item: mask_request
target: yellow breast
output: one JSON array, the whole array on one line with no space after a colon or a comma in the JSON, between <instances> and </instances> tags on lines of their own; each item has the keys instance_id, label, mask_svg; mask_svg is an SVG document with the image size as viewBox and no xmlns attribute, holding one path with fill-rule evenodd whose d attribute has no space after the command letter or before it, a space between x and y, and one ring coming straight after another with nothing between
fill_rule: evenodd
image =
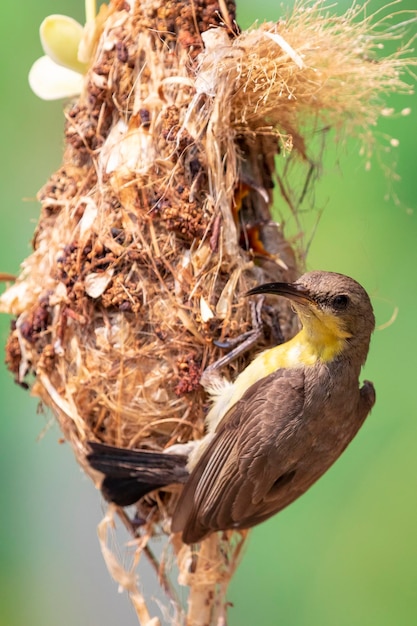
<instances>
[{"instance_id":1,"label":"yellow breast","mask_svg":"<svg viewBox=\"0 0 417 626\"><path fill-rule=\"evenodd\" d=\"M341 332L334 332L334 329L325 329L320 323L320 327L312 329L311 323L307 333L304 327L294 338L287 342L262 352L240 373L233 384L225 382L224 387L218 395L207 417L208 431L212 433L222 418L233 405L242 397L246 390L259 380L282 368L291 368L303 366L313 366L319 359L323 362L329 362L343 350L347 333Z\"/></svg>"}]
</instances>

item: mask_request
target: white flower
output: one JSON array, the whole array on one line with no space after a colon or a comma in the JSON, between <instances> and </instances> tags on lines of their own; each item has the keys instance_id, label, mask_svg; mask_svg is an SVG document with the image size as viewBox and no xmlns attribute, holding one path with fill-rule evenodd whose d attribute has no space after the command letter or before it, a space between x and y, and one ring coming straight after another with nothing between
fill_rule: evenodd
<instances>
[{"instance_id":1,"label":"white flower","mask_svg":"<svg viewBox=\"0 0 417 626\"><path fill-rule=\"evenodd\" d=\"M56 14L46 17L40 27L40 38L45 55L35 61L29 73L29 84L34 93L39 97L45 100L51 100L75 96L81 93L85 74L87 70L89 57L87 51L89 47L88 43L94 38L96 11L95 0L86 0L86 23L84 27L71 17Z\"/></svg>"}]
</instances>

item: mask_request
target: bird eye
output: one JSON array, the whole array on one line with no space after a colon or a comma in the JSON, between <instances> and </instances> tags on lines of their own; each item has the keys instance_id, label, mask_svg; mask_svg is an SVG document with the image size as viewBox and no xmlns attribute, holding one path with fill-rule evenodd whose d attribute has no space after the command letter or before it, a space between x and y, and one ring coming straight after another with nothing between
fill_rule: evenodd
<instances>
[{"instance_id":1,"label":"bird eye","mask_svg":"<svg viewBox=\"0 0 417 626\"><path fill-rule=\"evenodd\" d=\"M346 309L350 301L348 296L344 294L343 294L335 296L332 300L332 304L333 308L339 311Z\"/></svg>"}]
</instances>

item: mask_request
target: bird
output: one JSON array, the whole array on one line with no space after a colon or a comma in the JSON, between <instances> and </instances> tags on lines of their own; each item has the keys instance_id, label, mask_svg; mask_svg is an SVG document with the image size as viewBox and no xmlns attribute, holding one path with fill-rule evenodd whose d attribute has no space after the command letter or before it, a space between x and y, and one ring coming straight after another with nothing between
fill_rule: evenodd
<instances>
[{"instance_id":1,"label":"bird","mask_svg":"<svg viewBox=\"0 0 417 626\"><path fill-rule=\"evenodd\" d=\"M247 296L272 295L288 298L298 316L301 329L292 339L263 351L231 382L224 381L212 390L216 395L206 420L207 435L196 442L175 445L162 452L119 448L98 442L91 442L87 460L92 468L105 474L100 488L105 499L123 507L135 503L152 490L175 484L183 485L172 517L171 532L180 533L184 544L195 544L217 531L251 528L279 512L303 494L332 466L355 436L373 407L376 399L373 383L366 380L360 385L360 373L367 357L375 320L371 301L365 289L353 278L333 272L311 270L292 283L276 282L259 285L247 292Z\"/></svg>"}]
</instances>

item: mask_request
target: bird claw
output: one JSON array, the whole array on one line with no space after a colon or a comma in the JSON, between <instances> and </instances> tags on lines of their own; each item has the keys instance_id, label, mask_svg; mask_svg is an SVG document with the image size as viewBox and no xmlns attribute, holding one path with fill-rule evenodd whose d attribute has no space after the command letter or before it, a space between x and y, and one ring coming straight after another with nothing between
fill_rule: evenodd
<instances>
[{"instance_id":1,"label":"bird claw","mask_svg":"<svg viewBox=\"0 0 417 626\"><path fill-rule=\"evenodd\" d=\"M205 373L220 369L234 360L253 346L258 341L262 334L262 327L263 327L261 314L262 308L265 298L261 297L256 302L250 301L252 329L238 336L238 337L223 341L213 341L216 346L223 349L231 349L230 352L213 363L205 369Z\"/></svg>"}]
</instances>

